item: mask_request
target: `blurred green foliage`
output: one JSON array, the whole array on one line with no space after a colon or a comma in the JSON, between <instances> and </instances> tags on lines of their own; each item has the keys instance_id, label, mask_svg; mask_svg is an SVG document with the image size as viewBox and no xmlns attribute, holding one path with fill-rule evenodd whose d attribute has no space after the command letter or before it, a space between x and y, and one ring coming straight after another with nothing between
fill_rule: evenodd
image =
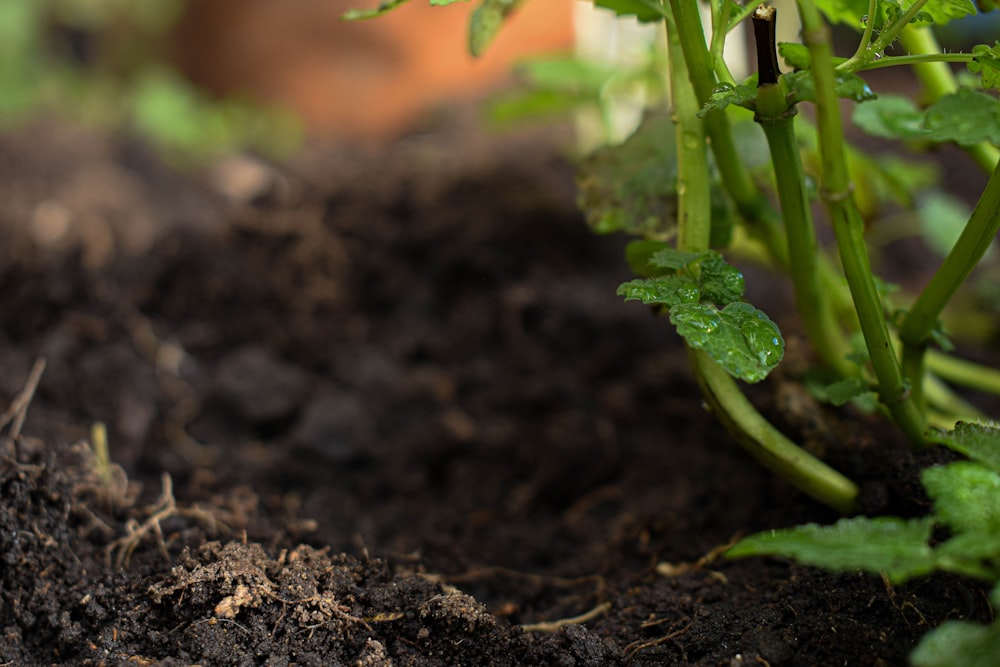
<instances>
[{"instance_id":1,"label":"blurred green foliage","mask_svg":"<svg viewBox=\"0 0 1000 667\"><path fill-rule=\"evenodd\" d=\"M276 157L290 153L300 142L301 128L293 113L236 100L214 100L182 77L169 61L170 34L185 9L185 0L2 0L0 8L0 126L10 127L41 116L53 116L129 131L154 144L169 160L184 163L195 162L242 147Z\"/></svg>"}]
</instances>

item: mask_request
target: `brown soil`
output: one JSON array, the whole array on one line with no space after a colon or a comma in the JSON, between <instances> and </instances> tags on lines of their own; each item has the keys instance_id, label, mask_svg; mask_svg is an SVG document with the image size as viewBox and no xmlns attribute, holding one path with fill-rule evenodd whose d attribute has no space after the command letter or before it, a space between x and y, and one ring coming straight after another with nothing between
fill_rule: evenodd
<instances>
[{"instance_id":1,"label":"brown soil","mask_svg":"<svg viewBox=\"0 0 1000 667\"><path fill-rule=\"evenodd\" d=\"M894 589L873 575L835 575L770 558L731 562L712 557L724 545L749 531L836 518L750 462L703 409L680 346L666 323L613 294L626 275L621 240L593 238L575 211L572 170L543 135L490 138L459 128L408 138L382 153L339 147L312 151L238 192L243 163L209 174L176 175L131 141L43 125L0 139L0 406L13 405L0 434L0 664L321 665L381 666L534 665L901 665L920 636L946 618L988 619L990 610L980 585L940 575ZM796 438L808 437L839 468L863 483L867 511L916 515L926 506L914 474L936 454L911 455L890 430L853 413L821 410L785 381L773 380L754 390L753 399ZM114 467L97 465L88 429L106 422ZM30 401L19 401L37 358L48 364Z\"/></svg>"}]
</instances>

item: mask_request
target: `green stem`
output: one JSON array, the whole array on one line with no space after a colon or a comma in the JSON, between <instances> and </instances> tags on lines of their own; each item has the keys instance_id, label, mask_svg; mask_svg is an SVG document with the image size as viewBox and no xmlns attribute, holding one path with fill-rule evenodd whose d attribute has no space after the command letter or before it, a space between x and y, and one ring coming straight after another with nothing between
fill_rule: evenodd
<instances>
[{"instance_id":1,"label":"green stem","mask_svg":"<svg viewBox=\"0 0 1000 667\"><path fill-rule=\"evenodd\" d=\"M677 190L678 194L678 249L697 251L708 249L711 235L711 196L705 130L703 122L698 116L699 104L691 80L687 75L684 56L672 18L668 16L665 21L670 77L671 96L673 107L672 114L676 129L678 172Z\"/></svg>"},{"instance_id":2,"label":"green stem","mask_svg":"<svg viewBox=\"0 0 1000 667\"><path fill-rule=\"evenodd\" d=\"M878 5L878 0L869 0L868 11L866 15L867 19L865 25L862 37L855 52L846 63L857 62L864 62L871 59L870 52L871 38L873 33Z\"/></svg>"},{"instance_id":3,"label":"green stem","mask_svg":"<svg viewBox=\"0 0 1000 667\"><path fill-rule=\"evenodd\" d=\"M924 353L933 332L937 328L941 312L981 259L1000 230L1000 164L998 162L969 220L956 243L910 309L901 326L899 335L903 346L903 372L913 387L922 376L924 367Z\"/></svg>"},{"instance_id":4,"label":"green stem","mask_svg":"<svg viewBox=\"0 0 1000 667\"><path fill-rule=\"evenodd\" d=\"M806 494L847 515L854 510L858 489L853 482L797 446L772 426L753 406L743 394L735 381L704 352L690 349L690 357L704 395L714 414L750 455L767 468Z\"/></svg>"},{"instance_id":5,"label":"green stem","mask_svg":"<svg viewBox=\"0 0 1000 667\"><path fill-rule=\"evenodd\" d=\"M822 289L818 269L819 252L811 210L807 194L803 167L794 129L795 106L789 106L787 85L777 71L777 56L774 39L774 9L754 14L759 67L759 82L765 82L758 86L755 120L763 129L769 145L789 252L789 270L795 290L796 303L809 339L825 363L842 375L850 375L852 370L846 357L848 350L826 292Z\"/></svg>"},{"instance_id":6,"label":"green stem","mask_svg":"<svg viewBox=\"0 0 1000 667\"><path fill-rule=\"evenodd\" d=\"M751 233L763 240L775 258L783 264L787 261L787 252L779 230L777 216L763 192L758 189L737 151L728 115L723 110L715 110L706 114L704 121L705 129L710 139L710 144L723 185L735 204L738 212L747 222ZM690 79L700 106L704 106L710 97L717 83L705 39L697 2L693 0L669 0L677 34L687 67L687 75Z\"/></svg>"},{"instance_id":7,"label":"green stem","mask_svg":"<svg viewBox=\"0 0 1000 667\"><path fill-rule=\"evenodd\" d=\"M1000 370L980 365L976 363L950 356L932 349L927 352L926 364L928 368L938 376L946 381L972 389L1000 395Z\"/></svg>"},{"instance_id":8,"label":"green stem","mask_svg":"<svg viewBox=\"0 0 1000 667\"><path fill-rule=\"evenodd\" d=\"M913 54L902 56L886 56L878 60L852 66L846 66L847 62L843 63L838 69L851 72L866 71L890 67L911 65L916 66L937 63L966 63L973 60L974 55L970 53L930 53L926 54Z\"/></svg>"},{"instance_id":9,"label":"green stem","mask_svg":"<svg viewBox=\"0 0 1000 667\"><path fill-rule=\"evenodd\" d=\"M895 41L898 36L909 26L911 20L913 20L926 4L929 0L916 0L898 19L889 26L883 29L872 48L875 53L880 53L891 44Z\"/></svg>"},{"instance_id":10,"label":"green stem","mask_svg":"<svg viewBox=\"0 0 1000 667\"><path fill-rule=\"evenodd\" d=\"M693 369L707 401L729 433L757 460L802 491L839 511L846 513L853 511L858 490L852 482L795 445L764 419L742 393L736 381L704 352L688 348ZM699 105L692 79L687 76L692 63L686 61L681 45L681 30L668 18L665 22L670 62L675 119L678 126L678 191L679 209L684 212L679 217L678 249L695 252L707 249L709 244L709 223L711 210L709 176L702 122L697 116Z\"/></svg>"},{"instance_id":11,"label":"green stem","mask_svg":"<svg viewBox=\"0 0 1000 667\"><path fill-rule=\"evenodd\" d=\"M822 167L823 185L821 195L828 209L844 270L859 319L874 373L878 381L880 398L909 439L915 443L923 443L924 417L910 397L892 343L879 296L875 285L864 239L864 224L853 198L843 147L844 138L836 92L829 31L816 6L808 0L797 0L803 27L803 39L812 56L812 72L816 94L817 125Z\"/></svg>"}]
</instances>

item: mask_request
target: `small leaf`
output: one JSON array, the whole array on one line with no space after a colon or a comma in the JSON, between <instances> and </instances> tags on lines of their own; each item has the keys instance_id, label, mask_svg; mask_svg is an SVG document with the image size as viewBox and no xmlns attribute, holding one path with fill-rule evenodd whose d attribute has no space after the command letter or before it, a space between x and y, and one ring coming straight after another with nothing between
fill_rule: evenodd
<instances>
[{"instance_id":1,"label":"small leaf","mask_svg":"<svg viewBox=\"0 0 1000 667\"><path fill-rule=\"evenodd\" d=\"M822 567L833 570L860 570L877 573L883 572L895 583L931 572L937 559L928 545L933 522L929 518L910 520L888 517L869 518L859 517L840 520L832 526L808 525L756 534L743 539L725 554L732 558L765 555L788 557L804 564Z\"/></svg>"},{"instance_id":2,"label":"small leaf","mask_svg":"<svg viewBox=\"0 0 1000 667\"><path fill-rule=\"evenodd\" d=\"M936 189L932 189L922 194L917 203L917 212L920 219L923 237L932 250L942 257L947 256L967 224L972 212L971 208L964 200Z\"/></svg>"},{"instance_id":3,"label":"small leaf","mask_svg":"<svg viewBox=\"0 0 1000 667\"><path fill-rule=\"evenodd\" d=\"M697 303L700 297L700 293L694 281L684 276L660 276L655 278L638 279L626 282L619 286L617 294L624 297L626 301L637 300L645 304L660 304L672 309L683 304Z\"/></svg>"},{"instance_id":4,"label":"small leaf","mask_svg":"<svg viewBox=\"0 0 1000 667\"><path fill-rule=\"evenodd\" d=\"M657 22L664 20L665 12L659 4L659 2L654 3L643 2L640 0L594 0L594 6L601 8L610 9L618 16L635 16L639 22Z\"/></svg>"},{"instance_id":5,"label":"small leaf","mask_svg":"<svg viewBox=\"0 0 1000 667\"><path fill-rule=\"evenodd\" d=\"M796 69L809 69L811 65L811 55L808 48L804 44L783 42L778 45L779 54L785 61L790 66Z\"/></svg>"},{"instance_id":6,"label":"small leaf","mask_svg":"<svg viewBox=\"0 0 1000 667\"><path fill-rule=\"evenodd\" d=\"M502 27L505 20L519 4L521 0L483 0L471 15L468 34L468 45L469 53L474 57L480 57L492 42ZM448 0L432 0L432 4L448 4Z\"/></svg>"},{"instance_id":7,"label":"small leaf","mask_svg":"<svg viewBox=\"0 0 1000 667\"><path fill-rule=\"evenodd\" d=\"M921 476L922 482L929 495L934 501L934 512L937 520L952 529L955 534L969 533L982 540L994 535L1000 544L1000 473L978 463L963 461L941 466L937 466L926 469Z\"/></svg>"},{"instance_id":8,"label":"small leaf","mask_svg":"<svg viewBox=\"0 0 1000 667\"><path fill-rule=\"evenodd\" d=\"M873 100L878 97L863 79L856 74L839 71L835 72L835 92L838 97L852 100L856 102L865 102ZM815 89L811 71L803 70L783 75L791 92L791 103L815 100Z\"/></svg>"},{"instance_id":9,"label":"small leaf","mask_svg":"<svg viewBox=\"0 0 1000 667\"><path fill-rule=\"evenodd\" d=\"M987 94L962 87L957 92L943 97L922 113L904 98L883 98L858 107L854 114L854 122L864 130L876 136L903 139L918 139L940 142L953 141L962 145L969 145L985 141L1000 145L1000 101Z\"/></svg>"},{"instance_id":10,"label":"small leaf","mask_svg":"<svg viewBox=\"0 0 1000 667\"><path fill-rule=\"evenodd\" d=\"M949 620L927 633L910 655L910 664L914 667L953 667L958 664L964 667L995 667L1000 650L1000 622L985 626L969 622Z\"/></svg>"},{"instance_id":11,"label":"small leaf","mask_svg":"<svg viewBox=\"0 0 1000 667\"><path fill-rule=\"evenodd\" d=\"M859 398L867 394L873 393L868 383L863 378L857 377L849 377L842 380L820 387L816 388L819 398L828 402L835 406L840 406L854 399Z\"/></svg>"},{"instance_id":12,"label":"small leaf","mask_svg":"<svg viewBox=\"0 0 1000 667\"><path fill-rule=\"evenodd\" d=\"M981 75L982 87L989 89L1000 90L1000 40L991 47L984 45L978 45L972 48L974 59L966 65L969 71Z\"/></svg>"},{"instance_id":13,"label":"small leaf","mask_svg":"<svg viewBox=\"0 0 1000 667\"><path fill-rule=\"evenodd\" d=\"M714 110L722 110L729 106L734 105L753 110L756 102L756 73L745 82L736 86L726 83L721 84L714 89L709 99L698 113L699 117L703 117L708 113Z\"/></svg>"},{"instance_id":14,"label":"small leaf","mask_svg":"<svg viewBox=\"0 0 1000 667\"><path fill-rule=\"evenodd\" d=\"M674 125L667 116L651 116L645 120L638 130L623 145L600 148L583 161L578 172L578 205L585 214L588 223L597 234L622 231L639 236L664 238L672 234L676 226L677 200L677 172Z\"/></svg>"},{"instance_id":15,"label":"small leaf","mask_svg":"<svg viewBox=\"0 0 1000 667\"><path fill-rule=\"evenodd\" d=\"M746 303L731 303L721 311L712 305L699 303L686 303L671 309L670 320L676 327L678 332L692 347L702 350L734 377L753 383L763 380L780 361L784 351L784 341L776 325L761 311Z\"/></svg>"},{"instance_id":16,"label":"small leaf","mask_svg":"<svg viewBox=\"0 0 1000 667\"><path fill-rule=\"evenodd\" d=\"M697 253L680 251L670 247L665 247L652 255L650 261L654 266L667 269L679 270L686 268L700 259L707 253Z\"/></svg>"},{"instance_id":17,"label":"small leaf","mask_svg":"<svg viewBox=\"0 0 1000 667\"><path fill-rule=\"evenodd\" d=\"M745 291L745 282L742 273L734 267L730 266L718 252L710 250L706 252L699 262L700 269L699 284L702 294L702 298L719 306L724 306L735 302L741 299Z\"/></svg>"},{"instance_id":18,"label":"small leaf","mask_svg":"<svg viewBox=\"0 0 1000 667\"><path fill-rule=\"evenodd\" d=\"M931 442L943 445L968 457L990 468L995 471L1000 472L1000 427L993 423L981 424L959 422L953 431L948 432L932 431L929 438Z\"/></svg>"},{"instance_id":19,"label":"small leaf","mask_svg":"<svg viewBox=\"0 0 1000 667\"><path fill-rule=\"evenodd\" d=\"M345 12L341 17L342 20L351 21L367 20L379 17L408 2L410 0L384 0L379 5L372 9L352 9Z\"/></svg>"}]
</instances>

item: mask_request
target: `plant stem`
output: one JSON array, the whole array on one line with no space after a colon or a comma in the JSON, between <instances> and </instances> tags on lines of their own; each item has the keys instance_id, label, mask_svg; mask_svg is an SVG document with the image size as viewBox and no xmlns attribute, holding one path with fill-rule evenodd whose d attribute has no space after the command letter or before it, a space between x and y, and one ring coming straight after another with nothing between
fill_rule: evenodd
<instances>
[{"instance_id":1,"label":"plant stem","mask_svg":"<svg viewBox=\"0 0 1000 667\"><path fill-rule=\"evenodd\" d=\"M1000 164L998 162L970 218L956 243L909 310L900 328L899 338L903 344L903 372L913 387L923 374L924 362L924 353L934 330L938 325L941 312L984 255L1000 228Z\"/></svg>"},{"instance_id":2,"label":"plant stem","mask_svg":"<svg viewBox=\"0 0 1000 667\"><path fill-rule=\"evenodd\" d=\"M680 250L701 251L709 248L711 233L711 196L705 130L703 122L698 116L699 104L691 80L687 75L684 56L672 17L666 17L665 22L666 27L672 108L672 118L675 124L678 168L678 233L677 246Z\"/></svg>"},{"instance_id":3,"label":"plant stem","mask_svg":"<svg viewBox=\"0 0 1000 667\"><path fill-rule=\"evenodd\" d=\"M1000 395L1000 370L980 365L976 363L950 356L932 349L927 351L926 360L927 367L938 376L946 381L973 389L990 393Z\"/></svg>"},{"instance_id":4,"label":"plant stem","mask_svg":"<svg viewBox=\"0 0 1000 667\"><path fill-rule=\"evenodd\" d=\"M735 144L728 115L724 111L717 110L707 113L704 120L705 129L710 139L710 144L723 185L735 204L738 212L747 222L752 233L762 239L776 259L783 264L787 262L787 250L777 227L778 223L777 217L766 197L757 187L740 157ZM717 82L706 43L697 1L693 0L669 0L678 39L687 65L687 75L691 81L699 106L703 106L709 99Z\"/></svg>"},{"instance_id":5,"label":"plant stem","mask_svg":"<svg viewBox=\"0 0 1000 667\"><path fill-rule=\"evenodd\" d=\"M825 363L842 375L850 375L852 370L846 357L848 350L833 312L830 300L822 289L818 272L818 248L813 220L806 190L805 177L794 128L795 107L788 104L786 81L780 77L774 33L776 11L772 8L759 9L753 16L759 70L755 120L763 129L770 149L789 253L789 270L795 290L796 303L809 339Z\"/></svg>"},{"instance_id":6,"label":"plant stem","mask_svg":"<svg viewBox=\"0 0 1000 667\"><path fill-rule=\"evenodd\" d=\"M689 349L689 354L704 395L714 414L750 455L767 468L806 494L847 515L854 510L858 489L854 483L800 448L778 431L753 407L740 390L736 382L704 352Z\"/></svg>"},{"instance_id":7,"label":"plant stem","mask_svg":"<svg viewBox=\"0 0 1000 667\"><path fill-rule=\"evenodd\" d=\"M725 428L750 454L765 466L807 494L841 512L848 513L853 511L858 490L852 482L791 442L767 421L744 396L735 380L705 353L689 348L692 367L706 399ZM699 106L692 81L687 72L691 65L685 60L681 45L681 33L670 18L665 21L674 105L674 117L678 127L678 183L679 217L678 250L696 252L708 249L710 233L710 183L702 121L696 116Z\"/></svg>"},{"instance_id":8,"label":"plant stem","mask_svg":"<svg viewBox=\"0 0 1000 667\"><path fill-rule=\"evenodd\" d=\"M892 343L879 296L875 285L864 239L864 223L854 201L843 148L844 138L835 86L829 31L816 6L808 0L797 0L803 27L803 39L812 56L812 73L816 94L817 122L823 181L821 196L828 208L844 270L859 319L873 369L878 382L880 399L890 412L894 420L914 444L923 443L924 417L910 397Z\"/></svg>"}]
</instances>

